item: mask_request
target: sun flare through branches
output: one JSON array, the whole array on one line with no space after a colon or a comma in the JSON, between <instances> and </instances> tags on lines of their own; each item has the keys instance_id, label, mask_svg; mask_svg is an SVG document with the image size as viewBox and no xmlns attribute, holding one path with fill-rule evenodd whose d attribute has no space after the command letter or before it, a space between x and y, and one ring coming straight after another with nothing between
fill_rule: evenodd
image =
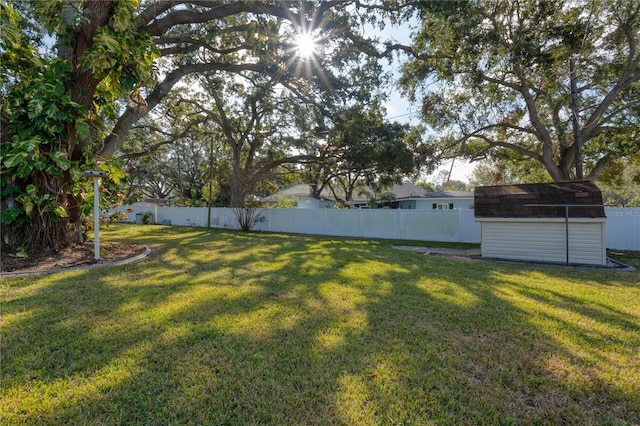
<instances>
[{"instance_id":1,"label":"sun flare through branches","mask_svg":"<svg viewBox=\"0 0 640 426\"><path fill-rule=\"evenodd\" d=\"M305 32L298 35L295 41L297 55L304 58L308 58L312 56L316 53L317 44L316 40L311 33Z\"/></svg>"}]
</instances>

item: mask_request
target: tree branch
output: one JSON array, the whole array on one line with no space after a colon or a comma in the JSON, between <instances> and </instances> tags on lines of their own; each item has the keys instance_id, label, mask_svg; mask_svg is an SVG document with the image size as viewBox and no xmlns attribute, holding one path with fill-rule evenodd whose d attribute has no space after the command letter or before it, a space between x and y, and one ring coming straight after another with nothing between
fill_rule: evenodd
<instances>
[{"instance_id":1,"label":"tree branch","mask_svg":"<svg viewBox=\"0 0 640 426\"><path fill-rule=\"evenodd\" d=\"M151 146L144 151L136 153L129 153L118 156L118 158L123 159L133 159L142 157L147 155L155 151L162 146L173 143L174 142L185 137L190 131L192 127L198 124L201 124L205 120L198 120L190 123L188 125L183 131L178 134L172 134L164 131L154 126L142 126L140 127L148 128L152 129L152 130L171 137L171 139L159 142Z\"/></svg>"},{"instance_id":2,"label":"tree branch","mask_svg":"<svg viewBox=\"0 0 640 426\"><path fill-rule=\"evenodd\" d=\"M477 138L484 141L486 143L491 147L500 147L507 148L534 159L541 162L542 160L542 156L535 152L522 147L518 145L512 143L496 141L485 135L477 134L475 133L468 135L458 141L462 142L473 138Z\"/></svg>"},{"instance_id":3,"label":"tree branch","mask_svg":"<svg viewBox=\"0 0 640 426\"><path fill-rule=\"evenodd\" d=\"M156 87L146 99L147 106L136 105L127 107L123 115L119 118L111 132L107 137L101 150L100 149L97 155L112 156L122 145L128 132L134 123L155 107L171 90L176 83L184 76L193 73L201 73L211 71L226 71L234 73L238 73L242 71L251 71L267 73L267 66L261 63L228 64L215 62L209 63L187 65L178 68L166 75L165 79L160 83Z\"/></svg>"},{"instance_id":4,"label":"tree branch","mask_svg":"<svg viewBox=\"0 0 640 426\"><path fill-rule=\"evenodd\" d=\"M635 39L630 35L629 42L630 52L617 80L614 86L605 96L601 102L596 108L588 119L582 130L583 140L589 140L598 126L602 124L602 117L610 106L618 97L622 91L630 86L635 82L640 81L640 53L634 58L635 50Z\"/></svg>"},{"instance_id":5,"label":"tree branch","mask_svg":"<svg viewBox=\"0 0 640 426\"><path fill-rule=\"evenodd\" d=\"M585 179L588 180L594 180L598 178L602 173L611 160L612 159L610 154L606 154L598 160Z\"/></svg>"},{"instance_id":6,"label":"tree branch","mask_svg":"<svg viewBox=\"0 0 640 426\"><path fill-rule=\"evenodd\" d=\"M195 24L202 23L242 13L247 13L262 14L277 17L298 23L303 23L308 21L301 15L292 11L286 7L260 3L256 2L235 2L227 3L202 1L204 2L182 1L175 4L186 3L196 4L209 9L204 11L200 10L195 10L181 9L172 11L158 20L145 24L141 19L142 26L138 29L148 32L152 37L164 34L172 28L178 25L185 24ZM171 8L164 8L164 13Z\"/></svg>"},{"instance_id":7,"label":"tree branch","mask_svg":"<svg viewBox=\"0 0 640 426\"><path fill-rule=\"evenodd\" d=\"M160 36L154 39L156 46L165 45L175 45L170 47L159 48L160 54L162 56L167 56L175 54L180 54L193 52L199 48L204 48L214 53L221 54L225 54L234 53L239 51L252 49L252 46L244 44L225 49L217 49L209 43L205 43L204 41L190 37L182 37ZM222 29L219 33L238 32L245 31L250 27L247 25L241 25ZM174 46L182 43L183 47Z\"/></svg>"}]
</instances>

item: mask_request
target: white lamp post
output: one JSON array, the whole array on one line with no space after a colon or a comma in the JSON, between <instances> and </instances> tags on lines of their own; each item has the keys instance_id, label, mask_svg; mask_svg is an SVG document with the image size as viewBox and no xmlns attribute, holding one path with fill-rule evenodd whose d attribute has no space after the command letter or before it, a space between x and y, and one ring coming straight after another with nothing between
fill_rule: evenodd
<instances>
[{"instance_id":1,"label":"white lamp post","mask_svg":"<svg viewBox=\"0 0 640 426\"><path fill-rule=\"evenodd\" d=\"M99 178L106 176L106 172L102 171L96 171L88 170L84 171L84 175L88 177L92 177L94 181L94 259L98 261L100 257L99 250Z\"/></svg>"}]
</instances>

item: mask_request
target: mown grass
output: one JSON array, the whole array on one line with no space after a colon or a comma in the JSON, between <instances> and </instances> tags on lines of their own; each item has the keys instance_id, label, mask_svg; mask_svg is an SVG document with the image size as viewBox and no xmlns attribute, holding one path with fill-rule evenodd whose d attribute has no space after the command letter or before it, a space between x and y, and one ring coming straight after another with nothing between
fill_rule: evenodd
<instances>
[{"instance_id":1,"label":"mown grass","mask_svg":"<svg viewBox=\"0 0 640 426\"><path fill-rule=\"evenodd\" d=\"M2 384L0 408L1 424L351 424L639 424L640 416L640 273L534 267L427 256L391 249L391 242L291 235L251 234L193 228L117 225L102 232L103 240L127 240L152 246L153 254L145 261L128 266L2 280Z\"/></svg>"}]
</instances>

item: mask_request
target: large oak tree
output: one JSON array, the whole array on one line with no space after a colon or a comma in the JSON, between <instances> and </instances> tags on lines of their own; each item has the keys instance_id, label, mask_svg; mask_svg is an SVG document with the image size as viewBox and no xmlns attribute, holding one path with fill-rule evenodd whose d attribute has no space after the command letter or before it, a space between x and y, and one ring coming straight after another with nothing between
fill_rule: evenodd
<instances>
[{"instance_id":1,"label":"large oak tree","mask_svg":"<svg viewBox=\"0 0 640 426\"><path fill-rule=\"evenodd\" d=\"M58 250L81 240L81 207L87 191L82 175L84 169L99 167L106 168L104 160L118 152L133 125L162 101L184 77L197 73L219 72L230 75L249 71L269 76L294 92L304 86L303 77L331 89L331 77L311 70L297 69L293 52L295 34L311 32L323 42L336 39L335 52L359 45L372 54L379 55L364 39L352 32L355 2L333 1L321 2L237 2L182 0L168 1L109 0L92 1L39 0L15 2L15 7L1 3L2 107L2 244L4 248L29 247ZM333 65L339 67L342 59L338 54Z\"/></svg>"},{"instance_id":2,"label":"large oak tree","mask_svg":"<svg viewBox=\"0 0 640 426\"><path fill-rule=\"evenodd\" d=\"M478 159L490 156L497 149L538 161L555 181L597 178L611 160L639 150L640 88L640 10L637 3L626 0L578 0L570 2L557 0L479 0L481 1L425 2L420 3L421 29L415 40L415 56L404 68L404 83L416 98L420 97L424 119L441 135L435 145L445 155Z\"/></svg>"}]
</instances>

